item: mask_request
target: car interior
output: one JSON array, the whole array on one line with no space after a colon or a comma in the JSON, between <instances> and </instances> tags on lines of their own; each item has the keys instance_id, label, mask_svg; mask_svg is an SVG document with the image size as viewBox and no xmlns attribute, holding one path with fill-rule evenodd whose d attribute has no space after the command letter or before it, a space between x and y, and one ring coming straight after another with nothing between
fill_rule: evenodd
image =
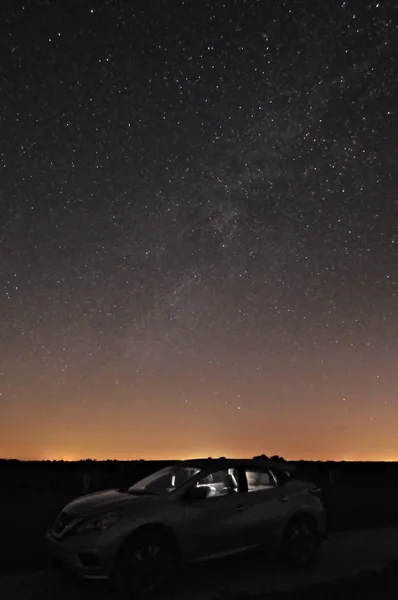
<instances>
[{"instance_id":1,"label":"car interior","mask_svg":"<svg viewBox=\"0 0 398 600\"><path fill-rule=\"evenodd\" d=\"M238 478L238 474L237 469L232 468L225 469L209 474L197 483L197 487L207 487L208 491L207 498L219 496L231 495L239 491ZM278 484L275 475L271 470L265 469L245 469L248 492L262 491L275 488Z\"/></svg>"},{"instance_id":2,"label":"car interior","mask_svg":"<svg viewBox=\"0 0 398 600\"><path fill-rule=\"evenodd\" d=\"M208 475L198 482L198 487L206 486L209 490L206 498L221 496L231 495L238 492L238 482L236 469L231 469L225 469L212 473Z\"/></svg>"},{"instance_id":3,"label":"car interior","mask_svg":"<svg viewBox=\"0 0 398 600\"><path fill-rule=\"evenodd\" d=\"M271 471L263 469L249 470L245 470L247 480L248 488L249 492L265 490L274 488L277 484L274 474Z\"/></svg>"}]
</instances>

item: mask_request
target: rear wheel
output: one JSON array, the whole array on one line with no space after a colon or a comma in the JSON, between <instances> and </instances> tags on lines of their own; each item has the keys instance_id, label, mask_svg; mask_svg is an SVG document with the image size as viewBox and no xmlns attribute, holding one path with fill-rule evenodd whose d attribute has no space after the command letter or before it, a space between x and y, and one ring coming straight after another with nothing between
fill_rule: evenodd
<instances>
[{"instance_id":1,"label":"rear wheel","mask_svg":"<svg viewBox=\"0 0 398 600\"><path fill-rule=\"evenodd\" d=\"M293 520L288 526L285 533L283 547L283 555L284 559L288 565L294 568L303 568L312 564L318 556L321 544L321 540L316 523L309 517L302 516Z\"/></svg>"},{"instance_id":2,"label":"rear wheel","mask_svg":"<svg viewBox=\"0 0 398 600\"><path fill-rule=\"evenodd\" d=\"M131 537L125 544L115 567L114 582L123 599L144 598L152 598L154 594L164 590L170 582L177 559L177 555L174 545L167 535L156 531L142 531Z\"/></svg>"}]
</instances>

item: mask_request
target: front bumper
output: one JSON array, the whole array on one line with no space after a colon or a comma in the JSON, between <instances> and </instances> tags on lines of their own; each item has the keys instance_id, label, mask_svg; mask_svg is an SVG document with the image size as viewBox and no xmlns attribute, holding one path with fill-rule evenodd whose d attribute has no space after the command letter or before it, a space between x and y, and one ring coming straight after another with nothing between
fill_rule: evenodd
<instances>
[{"instance_id":1,"label":"front bumper","mask_svg":"<svg viewBox=\"0 0 398 600\"><path fill-rule=\"evenodd\" d=\"M48 551L54 563L58 564L62 567L74 574L86 579L108 579L111 573L113 561L113 553L102 552L92 544L82 545L81 538L70 538L62 541L57 539L52 535L51 531L46 531L46 542Z\"/></svg>"}]
</instances>

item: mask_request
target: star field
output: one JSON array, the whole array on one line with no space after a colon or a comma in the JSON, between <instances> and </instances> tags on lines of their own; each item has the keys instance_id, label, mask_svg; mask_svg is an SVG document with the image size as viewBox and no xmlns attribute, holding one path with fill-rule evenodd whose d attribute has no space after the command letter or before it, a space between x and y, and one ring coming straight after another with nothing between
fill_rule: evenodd
<instances>
[{"instance_id":1,"label":"star field","mask_svg":"<svg viewBox=\"0 0 398 600\"><path fill-rule=\"evenodd\" d=\"M398 460L394 421L398 416L397 397L398 141L397 83L398 11L390 1L293 2L161 0L134 3L43 0L35 3L17 1L3 7L1 23L0 271L0 456L23 458L177 458L193 455L229 455L280 454L288 458Z\"/></svg>"}]
</instances>

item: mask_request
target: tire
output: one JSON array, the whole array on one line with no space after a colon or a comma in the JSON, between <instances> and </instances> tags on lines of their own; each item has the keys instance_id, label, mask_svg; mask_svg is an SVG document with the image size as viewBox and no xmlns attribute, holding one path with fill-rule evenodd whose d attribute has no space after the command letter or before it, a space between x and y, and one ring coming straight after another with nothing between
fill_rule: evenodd
<instances>
[{"instance_id":1,"label":"tire","mask_svg":"<svg viewBox=\"0 0 398 600\"><path fill-rule=\"evenodd\" d=\"M291 567L297 569L307 567L314 563L318 557L321 544L321 541L317 526L311 517L302 516L296 518L289 523L284 536L283 547L283 557L285 562Z\"/></svg>"},{"instance_id":2,"label":"tire","mask_svg":"<svg viewBox=\"0 0 398 600\"><path fill-rule=\"evenodd\" d=\"M149 599L159 592L164 591L171 580L177 561L177 554L175 546L169 536L155 530L148 530L137 533L127 540L122 549L116 564L113 579L116 588L123 600L144 599Z\"/></svg>"}]
</instances>

